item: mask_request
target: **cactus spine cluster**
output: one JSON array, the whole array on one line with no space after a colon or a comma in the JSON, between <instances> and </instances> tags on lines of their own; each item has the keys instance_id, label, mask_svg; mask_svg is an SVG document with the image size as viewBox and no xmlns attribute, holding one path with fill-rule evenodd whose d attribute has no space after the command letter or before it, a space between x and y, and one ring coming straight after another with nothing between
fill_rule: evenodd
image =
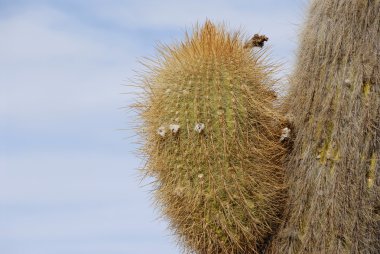
<instances>
[{"instance_id":1,"label":"cactus spine cluster","mask_svg":"<svg viewBox=\"0 0 380 254\"><path fill-rule=\"evenodd\" d=\"M278 218L282 211L284 191L282 162L285 150L280 143L282 117L275 110L272 73L274 69L265 59L265 51L246 48L240 33L228 33L224 27L215 25L208 21L201 27L195 28L192 34L187 36L184 42L173 46L162 46L159 50L161 55L153 64L149 65L150 71L145 77L141 87L146 91L145 98L137 105L144 123L143 134L145 141L144 151L147 156L146 172L156 178L155 194L157 202L163 213L169 220L171 227L188 250L200 253L258 253L258 251L280 222Z\"/></svg>"},{"instance_id":2,"label":"cactus spine cluster","mask_svg":"<svg viewBox=\"0 0 380 254\"><path fill-rule=\"evenodd\" d=\"M295 71L292 78L287 104L288 112L294 116L293 121L295 136L293 150L288 157L288 171L289 199L286 210L285 222L272 244L271 253L380 253L379 196L380 116L380 1L346 0L314 0L311 4L307 21L302 34Z\"/></svg>"}]
</instances>

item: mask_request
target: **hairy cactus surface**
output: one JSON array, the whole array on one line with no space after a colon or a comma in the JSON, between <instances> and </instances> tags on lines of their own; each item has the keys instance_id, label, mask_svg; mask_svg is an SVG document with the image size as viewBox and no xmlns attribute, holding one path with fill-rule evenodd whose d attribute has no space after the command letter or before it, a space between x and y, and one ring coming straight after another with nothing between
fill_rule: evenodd
<instances>
[{"instance_id":1,"label":"hairy cactus surface","mask_svg":"<svg viewBox=\"0 0 380 254\"><path fill-rule=\"evenodd\" d=\"M285 151L280 142L282 120L274 106L275 95L273 89L273 66L267 63L265 50L255 50L245 45L239 33L228 33L224 27L214 25L208 21L201 27L197 27L183 42L173 46L161 46L159 49L160 57L146 64L150 70L144 77L141 85L145 92L144 98L136 105L143 121L142 134L145 138L144 153L147 158L145 172L155 177L155 196L162 213L169 219L170 225L187 251L199 253L257 253L279 223L278 217L282 210L284 191L282 162Z\"/></svg>"},{"instance_id":2,"label":"hairy cactus surface","mask_svg":"<svg viewBox=\"0 0 380 254\"><path fill-rule=\"evenodd\" d=\"M285 215L285 221L271 245L269 253L380 253L379 208L379 165L378 161L380 154L380 0L313 0L301 38L295 72L291 80L291 87L286 106L292 118L296 136L287 166L289 173L289 200Z\"/></svg>"}]
</instances>

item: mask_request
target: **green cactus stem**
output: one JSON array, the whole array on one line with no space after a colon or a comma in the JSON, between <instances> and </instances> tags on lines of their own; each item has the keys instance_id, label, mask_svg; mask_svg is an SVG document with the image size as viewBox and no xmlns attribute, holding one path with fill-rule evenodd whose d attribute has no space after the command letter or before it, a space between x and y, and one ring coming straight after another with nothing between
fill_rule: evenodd
<instances>
[{"instance_id":1,"label":"green cactus stem","mask_svg":"<svg viewBox=\"0 0 380 254\"><path fill-rule=\"evenodd\" d=\"M148 159L144 171L157 179L155 186L155 198L163 214L168 218L172 229L188 252L205 253L258 253L265 241L276 229L284 202L284 173L282 165L285 149L280 142L282 119L274 106L273 75L274 67L267 63L265 50L251 48L246 46L239 33L229 33L221 26L216 26L208 21L201 27L195 28L191 36L187 35L185 41L173 46L163 46L159 48L160 57L147 64L150 70L145 76L141 85L145 92L144 99L135 105L143 121L142 132L144 139L144 153Z\"/></svg>"}]
</instances>

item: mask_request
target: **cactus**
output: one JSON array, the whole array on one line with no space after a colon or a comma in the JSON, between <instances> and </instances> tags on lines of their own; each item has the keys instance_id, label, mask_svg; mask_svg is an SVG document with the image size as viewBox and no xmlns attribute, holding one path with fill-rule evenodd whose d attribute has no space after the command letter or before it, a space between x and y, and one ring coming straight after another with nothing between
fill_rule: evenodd
<instances>
[{"instance_id":1,"label":"cactus","mask_svg":"<svg viewBox=\"0 0 380 254\"><path fill-rule=\"evenodd\" d=\"M145 97L135 105L143 121L142 134L145 140L143 150L147 160L145 173L156 178L155 187L155 195L158 206L170 222L170 226L187 251L201 253L258 253L278 224L284 201L284 173L282 165L285 150L280 141L282 118L274 105L273 76L274 66L266 61L267 52L263 50L255 50L244 44L241 33L228 33L223 26L217 26L208 21L201 27L196 27L191 35L186 35L185 41L173 46L162 46L158 49L161 56L145 65L150 69L143 77L141 85L145 92Z\"/></svg>"},{"instance_id":2,"label":"cactus","mask_svg":"<svg viewBox=\"0 0 380 254\"><path fill-rule=\"evenodd\" d=\"M289 199L285 213L285 221L271 244L270 253L379 253L380 248L379 201L379 193L380 116L380 0L314 0L311 4L307 21L302 34L295 71L291 79L291 86L285 107L292 117L295 134L293 149L288 158L288 171Z\"/></svg>"}]
</instances>

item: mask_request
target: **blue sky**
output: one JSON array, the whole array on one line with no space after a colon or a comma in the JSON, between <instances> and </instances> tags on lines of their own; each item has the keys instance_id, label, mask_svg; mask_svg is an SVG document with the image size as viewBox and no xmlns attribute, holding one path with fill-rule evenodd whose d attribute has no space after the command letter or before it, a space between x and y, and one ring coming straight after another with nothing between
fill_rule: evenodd
<instances>
[{"instance_id":1,"label":"blue sky","mask_svg":"<svg viewBox=\"0 0 380 254\"><path fill-rule=\"evenodd\" d=\"M303 18L306 0L187 1L173 0L122 1L86 0L38 0L34 1L18 0L0 1L0 254L142 254L149 253L168 254L180 252L163 219L159 219L159 214L153 207L147 182L140 182L138 168L142 163L135 153L138 146L130 127L135 115L122 108L134 101L133 95L124 95L132 90L126 86L135 78L134 70L143 70L138 63L138 58L154 55L157 42L169 43L182 38L185 29L208 18L217 22L226 22L232 30L240 27L249 35L259 32L268 35L273 59L285 62L283 75L291 70L294 59L298 30Z\"/></svg>"}]
</instances>

